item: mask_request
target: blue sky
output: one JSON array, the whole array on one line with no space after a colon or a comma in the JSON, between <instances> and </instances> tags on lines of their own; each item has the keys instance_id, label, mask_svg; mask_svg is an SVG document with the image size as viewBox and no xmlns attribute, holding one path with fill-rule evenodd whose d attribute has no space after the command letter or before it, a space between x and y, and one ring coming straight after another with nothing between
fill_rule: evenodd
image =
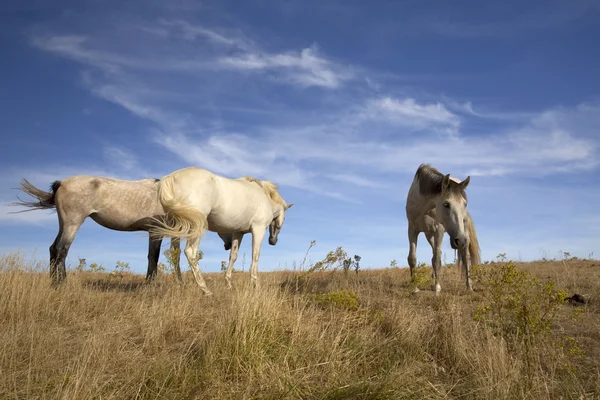
<instances>
[{"instance_id":1,"label":"blue sky","mask_svg":"<svg viewBox=\"0 0 600 400\"><path fill-rule=\"evenodd\" d=\"M318 241L310 256L314 262L338 246L361 256L363 267L385 267L394 259L405 266L408 250L405 198L417 166L424 161L461 179L471 175L469 209L476 223L484 260L505 251L510 258L526 260L557 256L560 249L579 256L598 255L600 240L599 188L600 52L594 38L600 37L600 3L595 0L506 2L458 1L276 1L75 1L11 1L0 16L2 140L0 151L0 252L20 249L44 260L57 232L56 215L40 211L9 216L7 203L15 200L21 177L45 188L54 180L84 173L132 179L161 176L192 164L232 178L247 175L278 182L283 198L296 204L290 211L276 247L264 243L259 270L290 267L301 260L311 240ZM76 265L78 256L112 267L117 260L128 261L136 272L146 272L147 234L109 231L88 219L78 233L67 261ZM200 245L205 254L202 270L215 271L228 256L215 233L209 233ZM421 235L417 258L430 263L431 250ZM237 267L241 268L243 252L250 259L250 236L244 239ZM447 262L453 258L446 236L444 246Z\"/></svg>"}]
</instances>

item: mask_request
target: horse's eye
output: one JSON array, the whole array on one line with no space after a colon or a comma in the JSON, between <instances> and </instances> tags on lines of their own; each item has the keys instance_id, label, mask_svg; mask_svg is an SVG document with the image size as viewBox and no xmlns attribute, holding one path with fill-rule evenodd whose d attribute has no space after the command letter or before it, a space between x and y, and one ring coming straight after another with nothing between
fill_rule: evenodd
<instances>
[{"instance_id":1,"label":"horse's eye","mask_svg":"<svg viewBox=\"0 0 600 400\"><path fill-rule=\"evenodd\" d=\"M444 202L443 205L445 208L449 208L450 207L450 203L448 202Z\"/></svg>"}]
</instances>

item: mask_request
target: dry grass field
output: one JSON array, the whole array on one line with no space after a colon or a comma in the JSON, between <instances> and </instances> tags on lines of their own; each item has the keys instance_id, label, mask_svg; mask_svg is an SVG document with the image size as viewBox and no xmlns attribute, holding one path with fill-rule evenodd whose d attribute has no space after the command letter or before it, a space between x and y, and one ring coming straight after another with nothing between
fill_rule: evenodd
<instances>
[{"instance_id":1,"label":"dry grass field","mask_svg":"<svg viewBox=\"0 0 600 400\"><path fill-rule=\"evenodd\" d=\"M340 271L317 272L300 277L291 271L260 272L262 287L258 292L250 289L248 273L234 273L234 290L227 290L222 274L205 274L213 296L204 297L188 272L184 274L185 284L180 287L170 275L161 275L154 284L143 285L143 276L128 274L117 278L106 273L70 272L67 283L57 289L51 288L46 264L29 262L22 254L7 254L0 258L0 399L509 399L589 399L600 397L600 263L593 260L580 261L519 263L516 270L504 262L491 265L492 270L506 272L499 281L491 271L475 282L475 293L467 294L456 268L443 267L442 295L436 297L428 288L424 273L421 293L411 294L409 272L405 267L367 270L345 275ZM587 303L578 307L563 300L555 289L544 285L550 278L559 290L586 295ZM542 280L539 285L528 275L515 275L522 270Z\"/></svg>"}]
</instances>

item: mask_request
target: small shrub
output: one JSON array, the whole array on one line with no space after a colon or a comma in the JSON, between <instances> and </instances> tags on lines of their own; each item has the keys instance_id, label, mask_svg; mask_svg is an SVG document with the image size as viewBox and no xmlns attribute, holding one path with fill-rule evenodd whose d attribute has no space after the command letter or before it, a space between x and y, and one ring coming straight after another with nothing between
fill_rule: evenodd
<instances>
[{"instance_id":1,"label":"small shrub","mask_svg":"<svg viewBox=\"0 0 600 400\"><path fill-rule=\"evenodd\" d=\"M116 264L114 271L115 271L117 275L118 275L122 278L123 277L125 273L130 271L130 268L129 263L120 261L117 261Z\"/></svg>"},{"instance_id":2,"label":"small shrub","mask_svg":"<svg viewBox=\"0 0 600 400\"><path fill-rule=\"evenodd\" d=\"M508 262L474 266L472 270L472 278L481 289L485 304L477 306L473 316L475 320L492 329L493 333L504 338L512 351L520 353L524 356L528 375L532 373L533 364L535 361L534 352L542 348L551 351L561 348L567 348L567 355L580 355L580 349L572 338L568 339L560 338L556 341L551 337L553 324L555 323L560 306L564 303L568 295L564 290L558 289L553 281L542 282L528 272L519 270L513 261Z\"/></svg>"},{"instance_id":3,"label":"small shrub","mask_svg":"<svg viewBox=\"0 0 600 400\"><path fill-rule=\"evenodd\" d=\"M170 266L164 263L160 262L159 264L158 262L158 270L163 274L170 274L173 272L173 268Z\"/></svg>"},{"instance_id":4,"label":"small shrub","mask_svg":"<svg viewBox=\"0 0 600 400\"><path fill-rule=\"evenodd\" d=\"M345 309L350 310L358 310L359 300L357 296L353 291L349 290L342 290L338 291L320 294L312 294L307 297L313 302L323 307L333 307Z\"/></svg>"},{"instance_id":5,"label":"small shrub","mask_svg":"<svg viewBox=\"0 0 600 400\"><path fill-rule=\"evenodd\" d=\"M343 250L341 246L334 251L330 251L323 260L319 261L310 267L307 272L316 272L342 268L344 267L344 262L348 259L346 251Z\"/></svg>"},{"instance_id":6,"label":"small shrub","mask_svg":"<svg viewBox=\"0 0 600 400\"><path fill-rule=\"evenodd\" d=\"M97 272L97 273L106 271L105 270L105 268L103 266L96 263L93 263L89 265L88 270L91 272Z\"/></svg>"},{"instance_id":7,"label":"small shrub","mask_svg":"<svg viewBox=\"0 0 600 400\"><path fill-rule=\"evenodd\" d=\"M431 286L434 282L428 267L425 263L420 263L414 268L409 286L409 290L412 292L424 286Z\"/></svg>"},{"instance_id":8,"label":"small shrub","mask_svg":"<svg viewBox=\"0 0 600 400\"><path fill-rule=\"evenodd\" d=\"M350 258L346 258L343 262L342 267L345 275L347 275L350 269L353 269L357 275L359 275L358 274L360 270L360 265L359 263L361 259L361 257L355 254L354 259Z\"/></svg>"}]
</instances>

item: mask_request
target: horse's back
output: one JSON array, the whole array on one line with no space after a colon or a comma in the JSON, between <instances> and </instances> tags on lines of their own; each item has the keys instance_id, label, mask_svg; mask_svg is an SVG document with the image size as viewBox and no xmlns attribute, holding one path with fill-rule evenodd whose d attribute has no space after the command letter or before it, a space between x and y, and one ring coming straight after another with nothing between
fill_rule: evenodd
<instances>
[{"instance_id":1,"label":"horse's back","mask_svg":"<svg viewBox=\"0 0 600 400\"><path fill-rule=\"evenodd\" d=\"M164 189L170 192L168 197L185 198L185 201L194 206L207 217L210 230L223 232L249 231L253 221L265 219L270 221L272 217L272 205L263 188L258 184L243 178L233 179L215 174L205 169L191 166L178 170L162 178Z\"/></svg>"},{"instance_id":2,"label":"horse's back","mask_svg":"<svg viewBox=\"0 0 600 400\"><path fill-rule=\"evenodd\" d=\"M62 211L68 213L78 213L86 216L90 216L99 224L112 229L123 230L137 230L140 221L156 215L162 215L163 211L157 197L159 179L149 178L134 181L98 176L72 176L61 181L61 185L57 194Z\"/></svg>"}]
</instances>

